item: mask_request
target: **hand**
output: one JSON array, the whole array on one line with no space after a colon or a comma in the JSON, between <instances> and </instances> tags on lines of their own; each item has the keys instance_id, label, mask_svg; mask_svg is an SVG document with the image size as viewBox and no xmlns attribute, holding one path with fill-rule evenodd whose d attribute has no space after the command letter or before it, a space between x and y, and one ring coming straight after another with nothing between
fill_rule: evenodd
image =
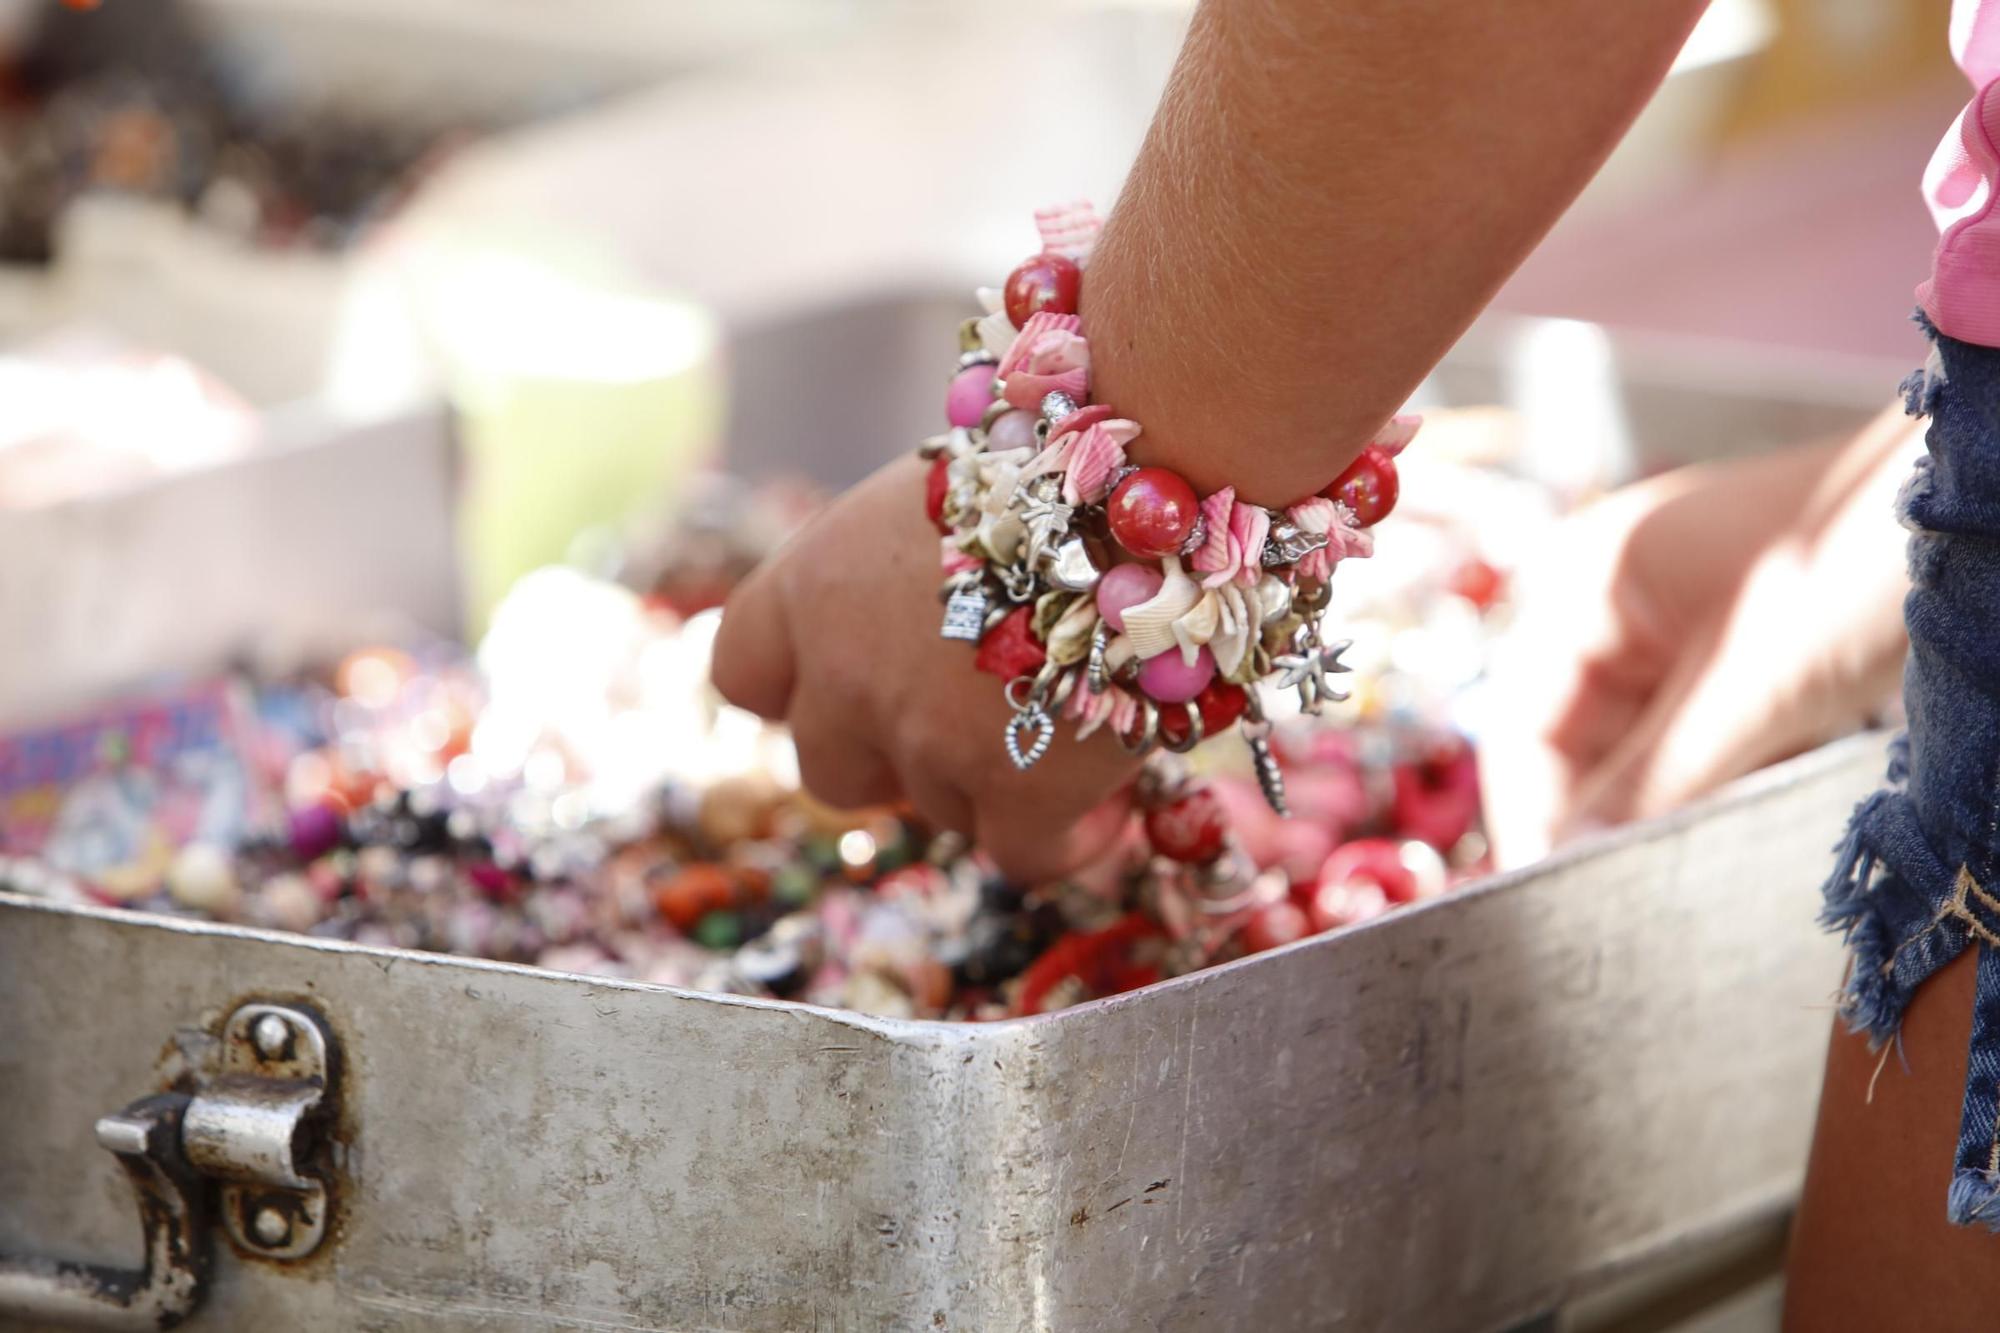
<instances>
[{"instance_id":1,"label":"hand","mask_svg":"<svg viewBox=\"0 0 2000 1333\"><path fill-rule=\"evenodd\" d=\"M1622 490L1571 518L1523 580L1524 612L1493 682L1507 719L1483 746L1489 826L1501 864L1522 864L1588 828L1663 813L1727 781L1863 726L1895 688L1906 646L1899 610L1907 579L1892 499L1914 449L1915 428L1899 414L1887 414L1854 441L1678 471Z\"/></svg>"},{"instance_id":2,"label":"hand","mask_svg":"<svg viewBox=\"0 0 2000 1333\"><path fill-rule=\"evenodd\" d=\"M1027 773L1014 769L1001 744L1010 715L998 678L975 670L971 645L940 638L939 537L922 512L925 464L912 457L889 464L839 499L740 586L727 604L715 651L713 682L729 702L792 726L804 785L819 799L842 808L906 800L930 822L972 835L1005 872L1023 883L1067 873L1109 847L1124 829L1129 807L1121 793L1138 766L1106 732L1080 744L1063 721L1046 756Z\"/></svg>"}]
</instances>

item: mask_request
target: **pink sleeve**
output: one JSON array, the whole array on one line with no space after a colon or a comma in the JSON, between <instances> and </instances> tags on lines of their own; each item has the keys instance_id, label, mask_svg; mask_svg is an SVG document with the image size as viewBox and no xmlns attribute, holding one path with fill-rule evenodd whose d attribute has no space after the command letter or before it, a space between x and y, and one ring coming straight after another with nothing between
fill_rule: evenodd
<instances>
[{"instance_id":1,"label":"pink sleeve","mask_svg":"<svg viewBox=\"0 0 2000 1333\"><path fill-rule=\"evenodd\" d=\"M1954 0L1949 36L1953 56L1977 90L1935 152L1923 176L1923 193L1941 233L1930 278L1917 288L1917 299L1933 323L1943 332L1964 342L2000 347L2000 217L1995 214L1996 184L2000 184L2000 35L2000 0Z\"/></svg>"}]
</instances>

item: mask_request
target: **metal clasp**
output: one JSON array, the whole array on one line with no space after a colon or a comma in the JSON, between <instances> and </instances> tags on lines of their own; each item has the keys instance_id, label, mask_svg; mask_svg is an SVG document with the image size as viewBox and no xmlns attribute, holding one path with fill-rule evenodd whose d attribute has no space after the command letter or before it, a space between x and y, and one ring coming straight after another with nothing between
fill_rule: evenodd
<instances>
[{"instance_id":1,"label":"metal clasp","mask_svg":"<svg viewBox=\"0 0 2000 1333\"><path fill-rule=\"evenodd\" d=\"M324 1130L334 1111L339 1069L337 1049L318 1015L302 1007L252 1002L238 1007L225 1022L218 1068L196 1091L150 1095L96 1122L97 1141L116 1155L133 1183L145 1242L145 1266L136 1273L32 1258L0 1256L0 1316L113 1328L160 1328L180 1322L200 1304L209 1277L211 1248L207 1223L210 1181L219 1179L222 1221L231 1238L245 1253L282 1262L306 1257L325 1239L329 1203Z\"/></svg>"},{"instance_id":2,"label":"metal clasp","mask_svg":"<svg viewBox=\"0 0 2000 1333\"><path fill-rule=\"evenodd\" d=\"M319 1019L304 1008L253 1002L239 1007L224 1024L220 1072L190 1101L183 1129L183 1150L193 1168L222 1182L220 1215L231 1238L239 1247L265 1258L292 1260L310 1255L324 1237L327 1221L327 1191L321 1170L311 1164L334 1093L334 1050Z\"/></svg>"}]
</instances>

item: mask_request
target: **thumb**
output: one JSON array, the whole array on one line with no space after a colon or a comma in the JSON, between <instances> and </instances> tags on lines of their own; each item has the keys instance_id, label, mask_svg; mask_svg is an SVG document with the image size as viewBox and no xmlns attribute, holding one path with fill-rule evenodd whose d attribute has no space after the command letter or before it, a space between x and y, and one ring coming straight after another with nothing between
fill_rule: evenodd
<instances>
[{"instance_id":1,"label":"thumb","mask_svg":"<svg viewBox=\"0 0 2000 1333\"><path fill-rule=\"evenodd\" d=\"M772 720L782 720L788 711L795 681L796 669L788 617L774 563L768 560L733 591L726 603L715 642L711 668L711 681L727 702Z\"/></svg>"}]
</instances>

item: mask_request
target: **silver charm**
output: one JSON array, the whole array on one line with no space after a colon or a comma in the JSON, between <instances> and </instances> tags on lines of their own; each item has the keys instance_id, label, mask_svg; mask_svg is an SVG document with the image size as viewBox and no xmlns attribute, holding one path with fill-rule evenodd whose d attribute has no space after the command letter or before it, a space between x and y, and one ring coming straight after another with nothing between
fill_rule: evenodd
<instances>
[{"instance_id":1,"label":"silver charm","mask_svg":"<svg viewBox=\"0 0 2000 1333\"><path fill-rule=\"evenodd\" d=\"M1087 662L1086 685L1092 695L1102 695L1110 683L1106 659L1107 651L1113 632L1108 622L1100 620L1095 628Z\"/></svg>"},{"instance_id":2,"label":"silver charm","mask_svg":"<svg viewBox=\"0 0 2000 1333\"><path fill-rule=\"evenodd\" d=\"M1066 535L1075 508L1057 499L1033 495L1019 513L1027 529L1023 564L1032 570L1060 536Z\"/></svg>"},{"instance_id":3,"label":"silver charm","mask_svg":"<svg viewBox=\"0 0 2000 1333\"><path fill-rule=\"evenodd\" d=\"M1260 717L1254 720L1247 719L1239 726L1251 753L1253 768L1263 795L1271 809L1282 818L1290 818L1286 796L1283 772L1269 743L1270 723Z\"/></svg>"},{"instance_id":4,"label":"silver charm","mask_svg":"<svg viewBox=\"0 0 2000 1333\"><path fill-rule=\"evenodd\" d=\"M1289 521L1272 524L1261 558L1262 565L1268 569L1295 564L1300 560L1326 547L1330 540L1328 534L1305 532Z\"/></svg>"},{"instance_id":5,"label":"silver charm","mask_svg":"<svg viewBox=\"0 0 2000 1333\"><path fill-rule=\"evenodd\" d=\"M1345 673L1352 670L1338 659L1351 645L1351 641L1343 641L1329 648L1320 642L1316 628L1300 629L1291 653L1274 657L1272 666L1281 673L1276 683L1279 689L1296 688L1299 694L1301 712L1317 716L1323 701L1343 702L1349 697L1348 693L1331 685L1327 679L1329 673Z\"/></svg>"},{"instance_id":6,"label":"silver charm","mask_svg":"<svg viewBox=\"0 0 2000 1333\"><path fill-rule=\"evenodd\" d=\"M953 592L947 601L940 634L943 639L979 643L985 631L989 599L983 587L975 586Z\"/></svg>"},{"instance_id":7,"label":"silver charm","mask_svg":"<svg viewBox=\"0 0 2000 1333\"><path fill-rule=\"evenodd\" d=\"M1051 587L1062 591L1078 593L1089 592L1095 588L1101 575L1084 541L1080 537L1070 536L1060 542L1046 557L1046 578Z\"/></svg>"},{"instance_id":8,"label":"silver charm","mask_svg":"<svg viewBox=\"0 0 2000 1333\"><path fill-rule=\"evenodd\" d=\"M1044 756L1051 744L1054 728L1054 721L1051 715L1038 704L1033 704L1016 712L1007 725L1004 741L1008 756L1017 769L1024 771L1030 768ZM1022 747L1022 734L1031 731L1034 737L1025 750Z\"/></svg>"},{"instance_id":9,"label":"silver charm","mask_svg":"<svg viewBox=\"0 0 2000 1333\"><path fill-rule=\"evenodd\" d=\"M1058 390L1045 395L1040 405L1040 415L1052 424L1058 424L1062 419L1078 410L1078 405L1070 395Z\"/></svg>"}]
</instances>

